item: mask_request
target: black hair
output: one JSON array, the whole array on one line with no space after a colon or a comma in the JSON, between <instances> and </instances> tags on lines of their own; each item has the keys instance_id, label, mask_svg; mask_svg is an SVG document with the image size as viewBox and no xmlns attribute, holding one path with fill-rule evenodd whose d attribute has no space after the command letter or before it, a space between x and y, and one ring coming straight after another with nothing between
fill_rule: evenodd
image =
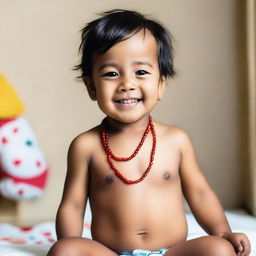
<instances>
[{"instance_id":1,"label":"black hair","mask_svg":"<svg viewBox=\"0 0 256 256\"><path fill-rule=\"evenodd\" d=\"M129 38L141 30L149 30L156 40L157 43L159 68L161 77L173 77L175 73L173 65L173 48L170 33L161 25L159 23L147 18L143 15L135 11L116 9L101 13L101 17L89 23L81 30L82 34L82 40L79 49L82 55L81 59L81 63L75 66L73 70L81 70L81 74L80 78L84 76L92 76L92 59L94 53L103 54L114 45Z\"/></svg>"}]
</instances>

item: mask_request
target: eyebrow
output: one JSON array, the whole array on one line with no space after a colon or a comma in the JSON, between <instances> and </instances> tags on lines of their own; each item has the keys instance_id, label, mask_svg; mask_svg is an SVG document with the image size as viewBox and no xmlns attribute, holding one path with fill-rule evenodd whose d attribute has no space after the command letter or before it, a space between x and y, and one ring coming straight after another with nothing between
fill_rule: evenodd
<instances>
[{"instance_id":1,"label":"eyebrow","mask_svg":"<svg viewBox=\"0 0 256 256\"><path fill-rule=\"evenodd\" d=\"M108 67L113 67L117 68L119 66L115 63L111 62L108 62L103 64L99 67L99 71L100 71L105 68Z\"/></svg>"},{"instance_id":2,"label":"eyebrow","mask_svg":"<svg viewBox=\"0 0 256 256\"><path fill-rule=\"evenodd\" d=\"M100 71L105 68L107 67L111 67L118 68L118 64L117 64L113 62L108 62L103 64L99 67L99 71ZM135 61L131 63L134 65L146 65L152 68L154 67L147 61Z\"/></svg>"},{"instance_id":3,"label":"eyebrow","mask_svg":"<svg viewBox=\"0 0 256 256\"><path fill-rule=\"evenodd\" d=\"M134 61L133 64L138 65L146 65L151 67L152 68L154 67L147 61Z\"/></svg>"}]
</instances>

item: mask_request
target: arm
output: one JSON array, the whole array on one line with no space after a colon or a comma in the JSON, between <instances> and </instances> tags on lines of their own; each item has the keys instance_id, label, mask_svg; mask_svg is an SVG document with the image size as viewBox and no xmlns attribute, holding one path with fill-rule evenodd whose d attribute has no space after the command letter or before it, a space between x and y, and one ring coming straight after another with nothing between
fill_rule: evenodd
<instances>
[{"instance_id":1,"label":"arm","mask_svg":"<svg viewBox=\"0 0 256 256\"><path fill-rule=\"evenodd\" d=\"M89 143L86 143L82 135L75 139L71 144L68 153L68 165L66 177L62 199L60 205L58 209L56 221L56 230L58 239L69 237L76 237L81 236L83 228L83 221L87 198L88 182L88 173L89 157L90 155L88 151L90 147Z\"/></svg>"},{"instance_id":2,"label":"arm","mask_svg":"<svg viewBox=\"0 0 256 256\"><path fill-rule=\"evenodd\" d=\"M217 197L207 182L198 165L195 156L192 144L189 137L184 131L179 131L179 140L181 155L181 160L180 171L182 187L184 195L197 221L208 234L224 238L230 242L239 256L248 256L250 252L250 243L246 235L242 233L232 233L229 225L221 205Z\"/></svg>"},{"instance_id":3,"label":"arm","mask_svg":"<svg viewBox=\"0 0 256 256\"><path fill-rule=\"evenodd\" d=\"M179 140L181 155L181 159L180 172L183 192L186 199L194 215L198 222L207 233L211 235L222 236L224 233L231 232L229 225L225 216L221 205L217 197L207 182L198 165L195 156L193 147L189 137L184 131L180 131L180 140Z\"/></svg>"}]
</instances>

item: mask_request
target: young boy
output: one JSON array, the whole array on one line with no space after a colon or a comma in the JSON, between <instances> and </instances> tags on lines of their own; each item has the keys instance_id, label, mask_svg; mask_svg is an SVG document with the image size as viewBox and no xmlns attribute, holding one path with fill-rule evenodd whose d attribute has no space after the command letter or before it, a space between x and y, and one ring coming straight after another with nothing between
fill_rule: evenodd
<instances>
[{"instance_id":1,"label":"young boy","mask_svg":"<svg viewBox=\"0 0 256 256\"><path fill-rule=\"evenodd\" d=\"M82 77L91 99L97 102L106 117L100 125L76 137L70 146L68 154L68 168L62 200L58 210L56 222L58 241L50 250L48 256L95 256L140 255L193 256L249 256L250 245L246 236L241 233L232 233L218 200L198 167L191 142L186 132L179 128L158 123L150 117L150 113L158 101L163 97L167 78L174 75L171 41L167 31L160 25L136 12L123 10L114 10L105 13L102 17L89 23L83 30L81 43L82 59L81 64L76 67L82 70ZM184 195L194 215L209 236L186 241L187 233L187 225L183 207L183 195ZM91 206L92 216L92 240L81 238L85 208L88 197Z\"/></svg>"}]
</instances>

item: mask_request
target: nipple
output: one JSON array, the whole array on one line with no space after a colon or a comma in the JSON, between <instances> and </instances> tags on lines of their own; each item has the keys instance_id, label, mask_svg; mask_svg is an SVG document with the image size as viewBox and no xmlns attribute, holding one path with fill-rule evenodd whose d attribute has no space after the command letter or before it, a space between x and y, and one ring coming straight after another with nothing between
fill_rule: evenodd
<instances>
[{"instance_id":1,"label":"nipple","mask_svg":"<svg viewBox=\"0 0 256 256\"><path fill-rule=\"evenodd\" d=\"M114 181L114 177L112 175L108 175L105 179L105 182L108 184L112 184Z\"/></svg>"},{"instance_id":2,"label":"nipple","mask_svg":"<svg viewBox=\"0 0 256 256\"><path fill-rule=\"evenodd\" d=\"M165 180L169 180L171 176L169 172L164 172L163 175L163 179Z\"/></svg>"}]
</instances>

